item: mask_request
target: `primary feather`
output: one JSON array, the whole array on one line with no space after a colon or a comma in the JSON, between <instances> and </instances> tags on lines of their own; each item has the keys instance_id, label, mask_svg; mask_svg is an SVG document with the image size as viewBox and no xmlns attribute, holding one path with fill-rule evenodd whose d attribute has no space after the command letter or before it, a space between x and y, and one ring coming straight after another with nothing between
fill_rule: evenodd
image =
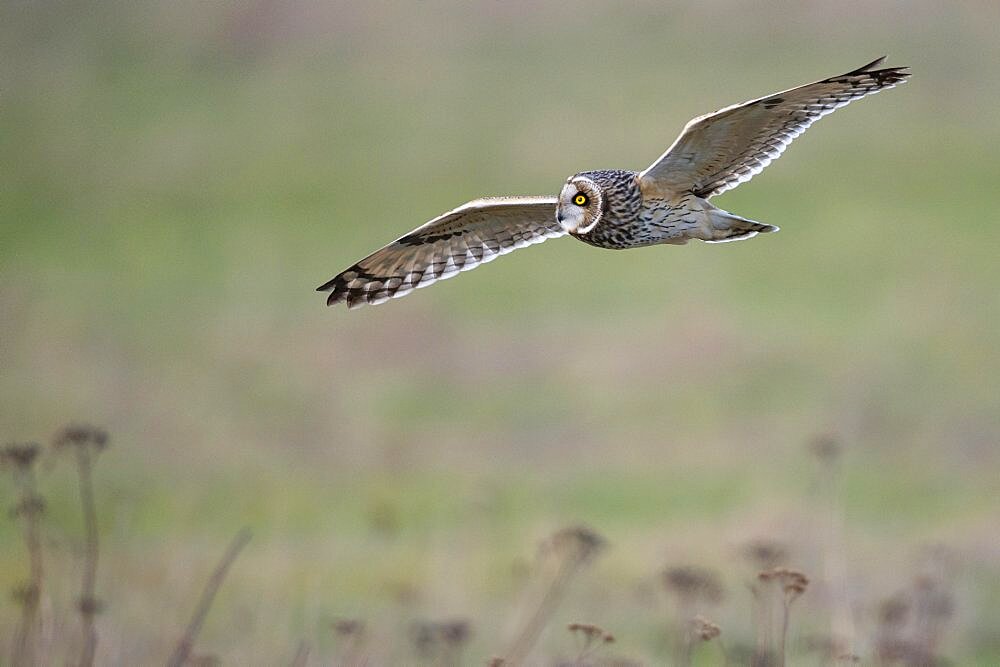
<instances>
[{"instance_id":1,"label":"primary feather","mask_svg":"<svg viewBox=\"0 0 1000 667\"><path fill-rule=\"evenodd\" d=\"M513 250L566 234L556 221L556 199L552 197L498 197L474 200L423 225L357 263L318 288L317 291L329 291L327 305L346 302L349 308L378 303L408 294L414 289L424 287L490 261Z\"/></svg>"},{"instance_id":2,"label":"primary feather","mask_svg":"<svg viewBox=\"0 0 1000 667\"><path fill-rule=\"evenodd\" d=\"M909 74L904 67L872 69L884 61L882 57L856 70L729 107L691 120L676 140L658 160L639 175L640 185L645 190L677 193L690 191L704 199L719 194L749 180L782 154L789 144L818 119L855 100L891 87L904 81Z\"/></svg>"}]
</instances>

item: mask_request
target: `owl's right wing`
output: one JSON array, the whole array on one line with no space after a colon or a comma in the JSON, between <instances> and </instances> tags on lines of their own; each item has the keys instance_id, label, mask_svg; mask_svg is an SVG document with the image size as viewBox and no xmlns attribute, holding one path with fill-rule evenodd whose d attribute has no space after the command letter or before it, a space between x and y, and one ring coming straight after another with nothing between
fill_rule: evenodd
<instances>
[{"instance_id":1,"label":"owl's right wing","mask_svg":"<svg viewBox=\"0 0 1000 667\"><path fill-rule=\"evenodd\" d=\"M379 304L391 298L402 297L415 289L424 287L490 261L515 249L565 235L556 218L557 199L550 197L498 197L474 200L425 224L363 259L318 288L317 291L329 291L328 306L343 302L351 309L367 304Z\"/></svg>"},{"instance_id":2,"label":"owl's right wing","mask_svg":"<svg viewBox=\"0 0 1000 667\"><path fill-rule=\"evenodd\" d=\"M645 190L670 195L689 191L707 199L749 180L782 154L789 144L816 120L853 101L903 82L909 75L905 67L873 69L883 61L884 57L850 72L722 109L714 113L696 118L687 124L681 134L660 158L639 175L640 186Z\"/></svg>"}]
</instances>

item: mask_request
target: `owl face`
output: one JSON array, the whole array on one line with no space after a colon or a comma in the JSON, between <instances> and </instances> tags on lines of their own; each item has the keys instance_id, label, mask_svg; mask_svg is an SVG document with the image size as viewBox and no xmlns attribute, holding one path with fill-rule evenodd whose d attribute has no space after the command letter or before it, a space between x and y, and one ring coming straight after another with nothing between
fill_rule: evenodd
<instances>
[{"instance_id":1,"label":"owl face","mask_svg":"<svg viewBox=\"0 0 1000 667\"><path fill-rule=\"evenodd\" d=\"M582 176L576 176L569 179L562 189L557 206L557 219L562 228L570 234L585 234L591 231L600 220L602 215L604 199L600 187L592 179Z\"/></svg>"}]
</instances>

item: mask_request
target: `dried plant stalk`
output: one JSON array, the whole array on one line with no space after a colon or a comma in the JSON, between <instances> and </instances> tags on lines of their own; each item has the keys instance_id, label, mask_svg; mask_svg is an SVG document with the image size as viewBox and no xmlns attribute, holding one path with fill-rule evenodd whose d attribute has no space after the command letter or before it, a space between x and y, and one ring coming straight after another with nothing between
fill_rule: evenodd
<instances>
[{"instance_id":1,"label":"dried plant stalk","mask_svg":"<svg viewBox=\"0 0 1000 667\"><path fill-rule=\"evenodd\" d=\"M341 649L340 656L334 663L343 667L363 667L368 664L368 658L366 652L367 631L365 621L358 619L345 619L336 620L332 626L335 635L345 643Z\"/></svg>"},{"instance_id":2,"label":"dried plant stalk","mask_svg":"<svg viewBox=\"0 0 1000 667\"><path fill-rule=\"evenodd\" d=\"M822 531L823 574L830 599L830 638L835 645L834 654L851 654L857 647L856 629L848 583L848 570L844 531L844 514L842 486L843 464L843 444L833 435L824 435L814 438L809 444L809 449L818 463L819 524Z\"/></svg>"},{"instance_id":3,"label":"dried plant stalk","mask_svg":"<svg viewBox=\"0 0 1000 667\"><path fill-rule=\"evenodd\" d=\"M307 665L310 652L310 645L304 640L299 643L291 664L292 667L304 667Z\"/></svg>"},{"instance_id":4,"label":"dried plant stalk","mask_svg":"<svg viewBox=\"0 0 1000 667\"><path fill-rule=\"evenodd\" d=\"M92 471L96 456L107 446L108 438L106 432L95 427L75 425L67 427L57 436L54 444L55 450L71 450L74 454L78 472L80 497L84 523L85 539L83 576L78 607L81 617L83 641L79 663L80 667L92 667L96 653L97 637L95 619L101 605L95 595L96 579L99 551L98 524L93 489Z\"/></svg>"},{"instance_id":5,"label":"dried plant stalk","mask_svg":"<svg viewBox=\"0 0 1000 667\"><path fill-rule=\"evenodd\" d=\"M538 605L523 626L507 653L503 664L521 665L534 646L562 598L572 578L580 569L591 561L593 557L605 544L604 539L586 527L572 527L557 532L546 545L549 551L559 559L557 571L545 590Z\"/></svg>"},{"instance_id":6,"label":"dried plant stalk","mask_svg":"<svg viewBox=\"0 0 1000 667\"><path fill-rule=\"evenodd\" d=\"M783 567L778 567L758 573L758 580L764 584L765 588L764 594L772 598L771 584L775 584L781 596L782 603L781 612L781 628L777 650L761 653L758 646L758 657L762 663L770 660L767 656L777 655L776 663L780 667L784 667L786 663L787 636L790 617L790 610L792 603L806 591L809 583L808 577L799 571Z\"/></svg>"},{"instance_id":7,"label":"dried plant stalk","mask_svg":"<svg viewBox=\"0 0 1000 667\"><path fill-rule=\"evenodd\" d=\"M604 645L612 643L616 640L613 634L594 624L586 623L570 623L567 628L577 640L578 652L571 665L583 667L588 664L588 660Z\"/></svg>"},{"instance_id":8,"label":"dried plant stalk","mask_svg":"<svg viewBox=\"0 0 1000 667\"><path fill-rule=\"evenodd\" d=\"M29 558L29 581L14 591L14 598L21 606L21 615L12 646L11 660L13 665L34 664L39 626L39 607L43 585L44 572L40 534L40 517L44 510L44 500L38 495L34 464L41 449L36 443L6 445L0 454L0 463L12 470L15 481L21 490L17 504L11 510L12 516L22 518L23 536Z\"/></svg>"},{"instance_id":9,"label":"dried plant stalk","mask_svg":"<svg viewBox=\"0 0 1000 667\"><path fill-rule=\"evenodd\" d=\"M676 607L673 632L674 638L674 663L679 667L686 667L691 664L691 655L694 639L690 625L699 605L716 604L722 600L725 594L724 588L715 573L708 569L696 566L674 566L666 569L662 574L662 581L666 592L674 601Z\"/></svg>"},{"instance_id":10,"label":"dried plant stalk","mask_svg":"<svg viewBox=\"0 0 1000 667\"><path fill-rule=\"evenodd\" d=\"M98 532L96 509L93 492L92 475L92 461L90 451L84 447L80 447L76 449L80 481L80 492L86 535L84 572L79 607L83 626L84 646L80 662L81 667L88 667L93 664L97 641L94 618L99 608L95 595L96 577L99 553Z\"/></svg>"},{"instance_id":11,"label":"dried plant stalk","mask_svg":"<svg viewBox=\"0 0 1000 667\"><path fill-rule=\"evenodd\" d=\"M243 528L236 535L213 573L206 584L191 620L182 636L178 642L168 662L168 667L181 667L187 660L192 650L198 634L210 609L216 595L230 567L251 538L250 528Z\"/></svg>"}]
</instances>

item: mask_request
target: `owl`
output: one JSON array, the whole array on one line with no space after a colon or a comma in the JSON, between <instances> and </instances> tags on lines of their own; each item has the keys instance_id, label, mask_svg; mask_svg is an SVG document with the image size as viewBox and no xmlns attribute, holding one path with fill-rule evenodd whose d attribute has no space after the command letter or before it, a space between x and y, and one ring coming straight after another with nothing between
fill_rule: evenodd
<instances>
[{"instance_id":1,"label":"owl","mask_svg":"<svg viewBox=\"0 0 1000 667\"><path fill-rule=\"evenodd\" d=\"M557 197L491 197L471 201L422 225L360 261L316 289L328 293L327 305L345 302L348 308L385 302L476 267L516 249L567 235L598 248L623 249L660 244L682 245L693 238L711 243L735 241L779 230L774 226L747 219L712 205L710 198L746 182L782 154L791 141L818 119L855 100L901 83L910 75L906 67L877 68L884 56L856 70L722 109L689 121L673 144L650 166L641 172L617 169L580 172L567 180Z\"/></svg>"}]
</instances>

